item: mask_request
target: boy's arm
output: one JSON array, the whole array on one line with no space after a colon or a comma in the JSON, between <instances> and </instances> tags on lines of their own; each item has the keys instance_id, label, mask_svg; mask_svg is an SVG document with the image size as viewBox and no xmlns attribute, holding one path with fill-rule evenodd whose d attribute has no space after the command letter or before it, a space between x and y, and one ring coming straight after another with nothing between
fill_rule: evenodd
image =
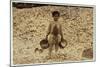
<instances>
[{"instance_id":1,"label":"boy's arm","mask_svg":"<svg viewBox=\"0 0 100 67\"><path fill-rule=\"evenodd\" d=\"M63 36L62 27L60 24L60 28L61 40L63 40Z\"/></svg>"},{"instance_id":2,"label":"boy's arm","mask_svg":"<svg viewBox=\"0 0 100 67\"><path fill-rule=\"evenodd\" d=\"M47 40L47 38L50 33L51 28L51 24L50 23L47 31L46 38Z\"/></svg>"}]
</instances>

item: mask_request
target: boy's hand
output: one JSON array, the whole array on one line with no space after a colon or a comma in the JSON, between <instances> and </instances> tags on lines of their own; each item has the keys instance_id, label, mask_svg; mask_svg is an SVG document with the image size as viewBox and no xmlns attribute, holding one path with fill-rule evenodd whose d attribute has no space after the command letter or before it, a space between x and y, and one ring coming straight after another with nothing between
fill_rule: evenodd
<instances>
[{"instance_id":1,"label":"boy's hand","mask_svg":"<svg viewBox=\"0 0 100 67\"><path fill-rule=\"evenodd\" d=\"M61 40L62 41L65 39L62 37Z\"/></svg>"},{"instance_id":2,"label":"boy's hand","mask_svg":"<svg viewBox=\"0 0 100 67\"><path fill-rule=\"evenodd\" d=\"M48 36L47 34L45 39L47 40Z\"/></svg>"}]
</instances>

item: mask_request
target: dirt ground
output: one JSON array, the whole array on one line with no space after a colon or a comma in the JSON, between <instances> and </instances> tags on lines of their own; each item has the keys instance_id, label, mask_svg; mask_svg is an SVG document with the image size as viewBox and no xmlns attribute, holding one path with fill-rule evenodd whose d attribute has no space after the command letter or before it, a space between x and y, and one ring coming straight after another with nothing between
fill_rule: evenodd
<instances>
[{"instance_id":1,"label":"dirt ground","mask_svg":"<svg viewBox=\"0 0 100 67\"><path fill-rule=\"evenodd\" d=\"M90 57L89 52L92 56L93 50L92 52L93 48L93 8L79 7L72 7L54 6L42 6L38 7L26 8L20 9L13 7L13 42L13 63L16 64L28 64L45 63L61 62L68 61L75 61L92 60L93 58L94 57ZM62 26L64 39L67 40L68 44L67 45L64 49L60 49L59 47L59 50L56 54L53 48L53 54L52 58L48 58L48 49L45 49L42 53L40 52L34 52L35 48L41 48L39 43L40 43L41 40L45 38L47 30L47 28L50 22L54 20L53 19L51 15L51 12L56 10L60 12L61 16L59 19L60 23L61 21ZM88 53L84 53L87 49L91 49Z\"/></svg>"}]
</instances>

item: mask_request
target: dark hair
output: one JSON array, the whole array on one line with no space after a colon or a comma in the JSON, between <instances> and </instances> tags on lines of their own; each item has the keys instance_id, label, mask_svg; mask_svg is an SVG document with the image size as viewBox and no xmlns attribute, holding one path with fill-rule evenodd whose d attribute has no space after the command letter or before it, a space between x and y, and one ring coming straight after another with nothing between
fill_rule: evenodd
<instances>
[{"instance_id":1,"label":"dark hair","mask_svg":"<svg viewBox=\"0 0 100 67\"><path fill-rule=\"evenodd\" d=\"M53 18L57 13L59 18L60 14L58 11L57 11L53 11L52 14Z\"/></svg>"}]
</instances>

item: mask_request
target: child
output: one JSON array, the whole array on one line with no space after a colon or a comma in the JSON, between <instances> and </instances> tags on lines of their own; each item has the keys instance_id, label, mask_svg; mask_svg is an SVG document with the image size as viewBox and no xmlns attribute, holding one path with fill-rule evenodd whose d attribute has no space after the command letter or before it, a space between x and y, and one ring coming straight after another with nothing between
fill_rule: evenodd
<instances>
[{"instance_id":1,"label":"child","mask_svg":"<svg viewBox=\"0 0 100 67\"><path fill-rule=\"evenodd\" d=\"M49 49L49 55L51 58L52 49L55 44L55 52L57 52L59 47L59 43L63 40L63 35L61 25L58 20L60 16L60 13L57 11L56 11L52 12L53 21L49 24L49 25L46 37L47 41L48 39Z\"/></svg>"}]
</instances>

